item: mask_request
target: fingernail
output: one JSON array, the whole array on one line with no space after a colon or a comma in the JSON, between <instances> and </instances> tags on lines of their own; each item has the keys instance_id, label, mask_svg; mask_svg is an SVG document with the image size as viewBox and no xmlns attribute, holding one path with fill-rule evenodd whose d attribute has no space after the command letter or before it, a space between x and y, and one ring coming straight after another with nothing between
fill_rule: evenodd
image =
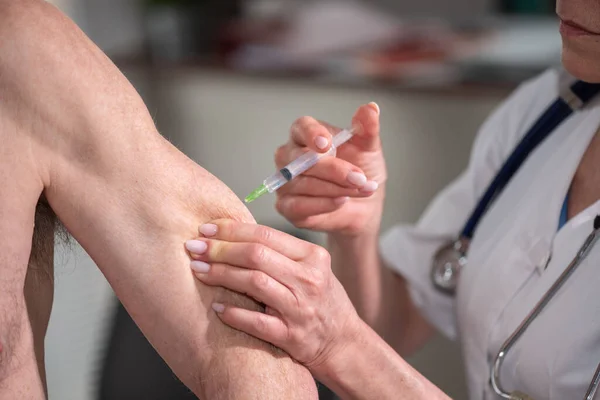
<instances>
[{"instance_id":1,"label":"fingernail","mask_svg":"<svg viewBox=\"0 0 600 400\"><path fill-rule=\"evenodd\" d=\"M337 205L342 205L346 203L349 199L349 197L339 197L334 199L334 203Z\"/></svg>"},{"instance_id":2,"label":"fingernail","mask_svg":"<svg viewBox=\"0 0 600 400\"><path fill-rule=\"evenodd\" d=\"M374 109L378 116L379 114L380 116L380 108L377 103L373 102L368 103L368 105Z\"/></svg>"},{"instance_id":3,"label":"fingernail","mask_svg":"<svg viewBox=\"0 0 600 400\"><path fill-rule=\"evenodd\" d=\"M207 237L215 236L217 232L218 228L217 225L213 224L204 224L200 226L199 231L201 234Z\"/></svg>"},{"instance_id":4,"label":"fingernail","mask_svg":"<svg viewBox=\"0 0 600 400\"><path fill-rule=\"evenodd\" d=\"M316 147L322 150L328 147L329 142L326 137L321 136L319 136L315 138L315 143Z\"/></svg>"},{"instance_id":5,"label":"fingernail","mask_svg":"<svg viewBox=\"0 0 600 400\"><path fill-rule=\"evenodd\" d=\"M367 179L365 175L361 173L352 171L354 172L349 173L347 178L350 183L357 186L362 187L367 181Z\"/></svg>"},{"instance_id":6,"label":"fingernail","mask_svg":"<svg viewBox=\"0 0 600 400\"><path fill-rule=\"evenodd\" d=\"M356 121L357 122L353 122L352 126L353 132L354 130L355 135L361 135L364 131L362 124L360 122Z\"/></svg>"},{"instance_id":7,"label":"fingernail","mask_svg":"<svg viewBox=\"0 0 600 400\"><path fill-rule=\"evenodd\" d=\"M195 272L205 274L209 272L210 270L210 266L208 263L201 261L192 261L191 264L191 269Z\"/></svg>"},{"instance_id":8,"label":"fingernail","mask_svg":"<svg viewBox=\"0 0 600 400\"><path fill-rule=\"evenodd\" d=\"M207 246L206 242L197 240L190 240L185 243L185 245L186 249L191 253L198 254L202 254L206 251L208 246Z\"/></svg>"},{"instance_id":9,"label":"fingernail","mask_svg":"<svg viewBox=\"0 0 600 400\"><path fill-rule=\"evenodd\" d=\"M213 303L212 305L212 309L217 313L223 313L225 309L225 307L223 304L219 303Z\"/></svg>"},{"instance_id":10,"label":"fingernail","mask_svg":"<svg viewBox=\"0 0 600 400\"><path fill-rule=\"evenodd\" d=\"M378 182L374 181L369 181L365 183L365 185L360 189L363 191L369 192L373 192L377 190L379 185Z\"/></svg>"}]
</instances>

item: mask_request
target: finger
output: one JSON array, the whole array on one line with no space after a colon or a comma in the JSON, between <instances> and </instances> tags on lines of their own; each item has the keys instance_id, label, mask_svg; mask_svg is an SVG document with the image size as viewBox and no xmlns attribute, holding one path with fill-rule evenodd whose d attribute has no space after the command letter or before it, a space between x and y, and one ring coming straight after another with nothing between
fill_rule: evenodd
<instances>
[{"instance_id":1,"label":"finger","mask_svg":"<svg viewBox=\"0 0 600 400\"><path fill-rule=\"evenodd\" d=\"M329 129L320 122L311 117L302 117L294 122L290 130L290 138L292 143L299 147L305 147L318 152L325 152L330 149L331 143L332 135Z\"/></svg>"},{"instance_id":2,"label":"finger","mask_svg":"<svg viewBox=\"0 0 600 400\"><path fill-rule=\"evenodd\" d=\"M351 189L357 188L363 191L370 192L374 191L378 188L378 184L374 181L369 181L362 170L348 161L334 157L323 157L316 165L309 169L301 175L320 179L342 187ZM280 148L276 154L275 162L278 168L283 168L287 163L287 158L291 153L293 158L296 151L288 153ZM279 189L278 193L286 194L291 186L293 186L299 177L296 177L293 181ZM297 151L298 155L302 155L304 151Z\"/></svg>"},{"instance_id":3,"label":"finger","mask_svg":"<svg viewBox=\"0 0 600 400\"><path fill-rule=\"evenodd\" d=\"M361 188L367 183L368 179L362 170L349 162L335 157L324 157L314 166L306 171L303 175L306 176L311 176L329 182L333 183L342 187L351 188Z\"/></svg>"},{"instance_id":4,"label":"finger","mask_svg":"<svg viewBox=\"0 0 600 400\"><path fill-rule=\"evenodd\" d=\"M371 183L367 182L362 189L342 187L334 183L328 182L318 178L303 175L298 177L294 180L283 187L277 193L278 196L298 195L318 197L328 197L332 198L343 197L362 198L371 196L377 188L376 182Z\"/></svg>"},{"instance_id":5,"label":"finger","mask_svg":"<svg viewBox=\"0 0 600 400\"><path fill-rule=\"evenodd\" d=\"M189 240L185 242L185 247L186 249L190 254L193 259L197 259L199 258L201 254L205 253L207 251L208 247L207 243L205 241L197 240Z\"/></svg>"},{"instance_id":6,"label":"finger","mask_svg":"<svg viewBox=\"0 0 600 400\"><path fill-rule=\"evenodd\" d=\"M212 308L223 322L233 328L241 331L281 348L285 345L288 334L288 329L284 322L277 317L254 311L251 311L237 307L214 303Z\"/></svg>"},{"instance_id":7,"label":"finger","mask_svg":"<svg viewBox=\"0 0 600 400\"><path fill-rule=\"evenodd\" d=\"M208 246L208 250L204 253L199 255L197 259L211 264L216 263L228 264L234 266L251 270L262 271L277 281L289 288L297 287L298 278L304 274L297 263L270 248L271 247L256 243L232 242L210 239L206 239ZM304 258L310 257L311 252L306 252Z\"/></svg>"},{"instance_id":8,"label":"finger","mask_svg":"<svg viewBox=\"0 0 600 400\"><path fill-rule=\"evenodd\" d=\"M380 123L379 119L380 115L380 111L379 106L373 102L359 107L352 120L352 125L358 129L355 135L352 139L352 143L364 150L371 151L379 149L381 145L380 140Z\"/></svg>"},{"instance_id":9,"label":"finger","mask_svg":"<svg viewBox=\"0 0 600 400\"><path fill-rule=\"evenodd\" d=\"M288 234L266 226L254 224L249 224L227 219L220 219L204 225L200 226L199 233L206 237L230 242L253 243L260 244L265 246L280 254L282 257L286 257L292 260L300 260L305 258L306 254L310 252L312 244Z\"/></svg>"},{"instance_id":10,"label":"finger","mask_svg":"<svg viewBox=\"0 0 600 400\"><path fill-rule=\"evenodd\" d=\"M301 220L312 216L334 212L342 207L348 202L349 198L345 197L332 198L320 197L296 196L283 196L279 198L276 203L276 209L285 217L291 221Z\"/></svg>"},{"instance_id":11,"label":"finger","mask_svg":"<svg viewBox=\"0 0 600 400\"><path fill-rule=\"evenodd\" d=\"M319 230L325 232L335 230L339 224L339 222L332 221L332 214L319 214L300 219L289 219L296 227L302 229Z\"/></svg>"},{"instance_id":12,"label":"finger","mask_svg":"<svg viewBox=\"0 0 600 400\"><path fill-rule=\"evenodd\" d=\"M329 181L343 187L354 188L361 188L367 181L367 177L361 169L348 161L334 157L323 157L312 167L301 175L312 176L327 181ZM306 148L295 147L297 146L289 143L278 148L275 154L275 165L280 169L288 165L288 164L308 151ZM287 185L279 189L285 191Z\"/></svg>"},{"instance_id":13,"label":"finger","mask_svg":"<svg viewBox=\"0 0 600 400\"><path fill-rule=\"evenodd\" d=\"M202 261L191 261L191 267L196 277L202 282L210 286L217 286L226 288L238 293L244 294L249 296L271 308L283 315L291 315L294 309L294 305L297 304L295 297L289 289L268 275L260 271L241 268L225 264L217 263L209 264Z\"/></svg>"}]
</instances>

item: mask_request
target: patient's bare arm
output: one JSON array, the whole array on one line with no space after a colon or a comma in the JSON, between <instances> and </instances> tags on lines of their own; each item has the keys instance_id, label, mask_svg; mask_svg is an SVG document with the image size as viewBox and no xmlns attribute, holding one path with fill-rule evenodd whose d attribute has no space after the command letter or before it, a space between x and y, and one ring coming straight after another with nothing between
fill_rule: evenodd
<instances>
[{"instance_id":1,"label":"patient's bare arm","mask_svg":"<svg viewBox=\"0 0 600 400\"><path fill-rule=\"evenodd\" d=\"M123 303L149 340L178 376L202 399L316 399L316 388L310 374L284 354L259 341L225 327L209 310L212 300L226 298L246 303L251 301L220 289L214 290L198 284L191 274L184 242L197 234L198 225L213 218L228 217L253 222L250 214L228 188L161 137L138 94L107 58L74 25L51 6L35 0L0 1L0 78L13 101L9 111L19 135L26 135L48 201L61 220L99 266Z\"/></svg>"}]
</instances>

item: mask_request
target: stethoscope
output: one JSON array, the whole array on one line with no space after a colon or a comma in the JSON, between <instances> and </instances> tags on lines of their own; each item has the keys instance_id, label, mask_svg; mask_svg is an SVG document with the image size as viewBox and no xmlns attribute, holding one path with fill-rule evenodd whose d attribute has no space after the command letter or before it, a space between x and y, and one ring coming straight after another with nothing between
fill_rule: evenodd
<instances>
[{"instance_id":1,"label":"stethoscope","mask_svg":"<svg viewBox=\"0 0 600 400\"><path fill-rule=\"evenodd\" d=\"M431 278L435 287L445 294L454 295L462 268L466 266L468 248L476 228L481 219L492 203L502 191L532 151L540 144L563 122L575 111L581 109L600 92L600 85L577 81L549 106L533 125L513 151L486 190L464 226L458 238L442 248L436 253L431 269ZM513 400L532 400L532 398L521 392L508 392L501 387L499 378L500 368L508 352L529 326L580 264L600 236L600 216L595 218L592 232L581 247L572 261L519 326L500 348L491 367L490 384L495 393L503 398ZM592 400L600 386L600 363L594 374L584 399Z\"/></svg>"}]
</instances>

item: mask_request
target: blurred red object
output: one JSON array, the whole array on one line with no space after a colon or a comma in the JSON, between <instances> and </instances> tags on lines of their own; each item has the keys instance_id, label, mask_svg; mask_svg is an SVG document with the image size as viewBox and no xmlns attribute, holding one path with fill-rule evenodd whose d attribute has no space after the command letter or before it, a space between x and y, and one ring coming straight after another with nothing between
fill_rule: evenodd
<instances>
[{"instance_id":1,"label":"blurred red object","mask_svg":"<svg viewBox=\"0 0 600 400\"><path fill-rule=\"evenodd\" d=\"M231 21L223 27L219 35L218 56L222 61L226 61L230 56L243 46L253 43L270 44L276 44L286 32L286 23L281 19L277 19L257 21L251 21L240 19Z\"/></svg>"},{"instance_id":2,"label":"blurred red object","mask_svg":"<svg viewBox=\"0 0 600 400\"><path fill-rule=\"evenodd\" d=\"M383 47L360 51L358 56L362 71L369 75L379 77L395 77L416 69L442 65L450 62L462 54L476 50L478 45L484 36L481 32L476 34L462 34L457 31L434 32L420 31L412 34L408 33L394 44Z\"/></svg>"}]
</instances>

